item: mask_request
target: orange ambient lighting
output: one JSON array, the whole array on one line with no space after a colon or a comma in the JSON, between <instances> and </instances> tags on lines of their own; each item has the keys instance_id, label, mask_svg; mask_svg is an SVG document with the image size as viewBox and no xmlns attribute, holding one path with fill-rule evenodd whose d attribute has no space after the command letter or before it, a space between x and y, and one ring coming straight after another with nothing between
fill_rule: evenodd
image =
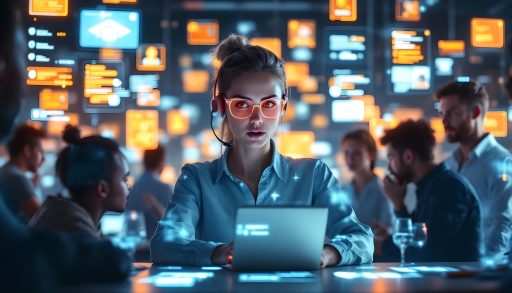
<instances>
[{"instance_id":1,"label":"orange ambient lighting","mask_svg":"<svg viewBox=\"0 0 512 293\"><path fill-rule=\"evenodd\" d=\"M167 128L168 134L176 136L187 134L189 130L190 126L189 117L180 111L178 110L170 110L167 114Z\"/></svg>"},{"instance_id":2,"label":"orange ambient lighting","mask_svg":"<svg viewBox=\"0 0 512 293\"><path fill-rule=\"evenodd\" d=\"M31 66L27 67L28 74L27 85L50 86L59 86L63 88L73 85L72 68L64 67L48 67Z\"/></svg>"},{"instance_id":3,"label":"orange ambient lighting","mask_svg":"<svg viewBox=\"0 0 512 293\"><path fill-rule=\"evenodd\" d=\"M217 21L198 21L192 20L187 22L187 44L192 45L214 45L218 44L219 40L219 25Z\"/></svg>"},{"instance_id":4,"label":"orange ambient lighting","mask_svg":"<svg viewBox=\"0 0 512 293\"><path fill-rule=\"evenodd\" d=\"M507 135L508 128L507 111L490 111L486 113L484 121L484 131L492 133L496 137L506 137Z\"/></svg>"},{"instance_id":5,"label":"orange ambient lighting","mask_svg":"<svg viewBox=\"0 0 512 293\"><path fill-rule=\"evenodd\" d=\"M418 21L421 19L420 4L420 0L396 0L395 5L395 21Z\"/></svg>"},{"instance_id":6,"label":"orange ambient lighting","mask_svg":"<svg viewBox=\"0 0 512 293\"><path fill-rule=\"evenodd\" d=\"M329 0L329 20L334 21L357 21L357 0Z\"/></svg>"},{"instance_id":7,"label":"orange ambient lighting","mask_svg":"<svg viewBox=\"0 0 512 293\"><path fill-rule=\"evenodd\" d=\"M187 93L202 93L207 92L209 88L210 76L208 70L188 70L183 72L182 76L183 82L183 91Z\"/></svg>"},{"instance_id":8,"label":"orange ambient lighting","mask_svg":"<svg viewBox=\"0 0 512 293\"><path fill-rule=\"evenodd\" d=\"M312 147L315 141L315 137L314 132L310 131L290 131L288 132L279 133L277 137L278 145L278 149L281 154L295 158L314 158L315 156L312 152Z\"/></svg>"},{"instance_id":9,"label":"orange ambient lighting","mask_svg":"<svg viewBox=\"0 0 512 293\"><path fill-rule=\"evenodd\" d=\"M485 48L502 48L504 44L504 33L505 27L503 19L479 18L472 18L471 21L471 42L472 46L476 47Z\"/></svg>"},{"instance_id":10,"label":"orange ambient lighting","mask_svg":"<svg viewBox=\"0 0 512 293\"><path fill-rule=\"evenodd\" d=\"M154 110L126 110L126 143L127 147L139 149L156 149L158 145L158 111Z\"/></svg>"},{"instance_id":11,"label":"orange ambient lighting","mask_svg":"<svg viewBox=\"0 0 512 293\"><path fill-rule=\"evenodd\" d=\"M313 20L301 20L293 19L288 21L288 47L291 48L301 47L314 48L316 47L316 22Z\"/></svg>"},{"instance_id":12,"label":"orange ambient lighting","mask_svg":"<svg viewBox=\"0 0 512 293\"><path fill-rule=\"evenodd\" d=\"M269 50L274 53L277 57L281 58L282 54L281 44L281 40L278 38L251 38L249 42L251 45L256 46L260 46Z\"/></svg>"},{"instance_id":13,"label":"orange ambient lighting","mask_svg":"<svg viewBox=\"0 0 512 293\"><path fill-rule=\"evenodd\" d=\"M309 75L309 64L304 62L287 62L285 65L285 72L287 79L288 85L291 86L299 86L304 80L308 79Z\"/></svg>"},{"instance_id":14,"label":"orange ambient lighting","mask_svg":"<svg viewBox=\"0 0 512 293\"><path fill-rule=\"evenodd\" d=\"M68 16L68 0L29 0L29 14L39 16Z\"/></svg>"},{"instance_id":15,"label":"orange ambient lighting","mask_svg":"<svg viewBox=\"0 0 512 293\"><path fill-rule=\"evenodd\" d=\"M55 91L51 89L42 89L39 94L39 107L46 110L64 110L64 111L68 110L68 90L59 90Z\"/></svg>"}]
</instances>

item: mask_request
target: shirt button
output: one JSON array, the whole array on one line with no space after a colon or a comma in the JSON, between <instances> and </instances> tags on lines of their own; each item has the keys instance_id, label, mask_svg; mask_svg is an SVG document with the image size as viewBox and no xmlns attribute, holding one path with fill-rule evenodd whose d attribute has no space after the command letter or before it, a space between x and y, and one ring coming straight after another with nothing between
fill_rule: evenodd
<instances>
[{"instance_id":1,"label":"shirt button","mask_svg":"<svg viewBox=\"0 0 512 293\"><path fill-rule=\"evenodd\" d=\"M239 183L241 188L242 187L244 186L244 183L242 182Z\"/></svg>"}]
</instances>

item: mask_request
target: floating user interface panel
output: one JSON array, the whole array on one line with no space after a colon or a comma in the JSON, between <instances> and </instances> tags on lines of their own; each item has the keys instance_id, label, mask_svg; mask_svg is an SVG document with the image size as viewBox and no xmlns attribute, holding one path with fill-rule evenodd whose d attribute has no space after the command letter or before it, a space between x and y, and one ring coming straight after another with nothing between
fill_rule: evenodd
<instances>
[{"instance_id":1,"label":"floating user interface panel","mask_svg":"<svg viewBox=\"0 0 512 293\"><path fill-rule=\"evenodd\" d=\"M291 48L301 47L314 48L316 47L316 24L315 20L292 19L288 21L288 47Z\"/></svg>"},{"instance_id":2,"label":"floating user interface panel","mask_svg":"<svg viewBox=\"0 0 512 293\"><path fill-rule=\"evenodd\" d=\"M68 16L68 0L29 0L29 14L36 16Z\"/></svg>"},{"instance_id":3,"label":"floating user interface panel","mask_svg":"<svg viewBox=\"0 0 512 293\"><path fill-rule=\"evenodd\" d=\"M454 57L452 58L460 57L464 57L465 55L465 42L462 40L439 40L438 42L439 56Z\"/></svg>"},{"instance_id":4,"label":"floating user interface panel","mask_svg":"<svg viewBox=\"0 0 512 293\"><path fill-rule=\"evenodd\" d=\"M408 21L413 22L420 21L421 17L420 4L420 0L395 0L395 21Z\"/></svg>"},{"instance_id":5,"label":"floating user interface panel","mask_svg":"<svg viewBox=\"0 0 512 293\"><path fill-rule=\"evenodd\" d=\"M334 21L357 21L357 0L329 0L329 20Z\"/></svg>"},{"instance_id":6,"label":"floating user interface panel","mask_svg":"<svg viewBox=\"0 0 512 293\"><path fill-rule=\"evenodd\" d=\"M80 11L80 26L79 43L81 47L88 48L106 48L129 49L136 49L139 45L140 15L138 11L132 10L86 10Z\"/></svg>"},{"instance_id":7,"label":"floating user interface panel","mask_svg":"<svg viewBox=\"0 0 512 293\"><path fill-rule=\"evenodd\" d=\"M46 86L58 86L64 88L73 85L72 68L66 67L48 67L34 66L30 66L26 68L28 73L27 85Z\"/></svg>"},{"instance_id":8,"label":"floating user interface panel","mask_svg":"<svg viewBox=\"0 0 512 293\"><path fill-rule=\"evenodd\" d=\"M427 92L432 88L431 84L430 49L430 30L426 29L416 29L414 30L395 30L391 31L391 47L392 55L390 73L391 92L397 94L418 94Z\"/></svg>"},{"instance_id":9,"label":"floating user interface panel","mask_svg":"<svg viewBox=\"0 0 512 293\"><path fill-rule=\"evenodd\" d=\"M481 18L472 18L471 21L471 42L472 46L482 48L502 48L504 44L504 37L505 25L503 19Z\"/></svg>"},{"instance_id":10,"label":"floating user interface panel","mask_svg":"<svg viewBox=\"0 0 512 293\"><path fill-rule=\"evenodd\" d=\"M218 44L219 40L219 26L218 21L214 20L190 20L187 24L187 44L192 45L214 45Z\"/></svg>"},{"instance_id":11,"label":"floating user interface panel","mask_svg":"<svg viewBox=\"0 0 512 293\"><path fill-rule=\"evenodd\" d=\"M164 71L166 67L166 50L165 45L161 44L143 44L137 49L136 58L136 66L137 70L144 71Z\"/></svg>"},{"instance_id":12,"label":"floating user interface panel","mask_svg":"<svg viewBox=\"0 0 512 293\"><path fill-rule=\"evenodd\" d=\"M158 145L158 135L159 131L158 124L158 111L154 110L128 110L126 113L126 146L130 148L143 149L156 149Z\"/></svg>"}]
</instances>

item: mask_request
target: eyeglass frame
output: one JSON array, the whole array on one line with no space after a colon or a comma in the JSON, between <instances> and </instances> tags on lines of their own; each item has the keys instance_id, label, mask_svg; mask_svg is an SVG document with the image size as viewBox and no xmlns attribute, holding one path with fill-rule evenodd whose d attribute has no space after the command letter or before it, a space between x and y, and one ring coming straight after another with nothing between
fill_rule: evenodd
<instances>
[{"instance_id":1,"label":"eyeglass frame","mask_svg":"<svg viewBox=\"0 0 512 293\"><path fill-rule=\"evenodd\" d=\"M259 108L259 110L262 116L268 119L273 119L283 115L286 108L287 102L287 96L283 94L281 98L280 98L276 96L274 97L267 97L263 99L258 103L254 102L253 100L249 98L231 97L226 97L225 95L219 94L220 98L225 100L224 101L226 102L227 106L229 112L233 118L241 120L246 119L252 116L254 112L254 109L257 105ZM247 101L253 103L252 109L251 110L247 117L242 118L234 116L231 110L230 105L235 99L238 100L242 100ZM261 104L265 101L269 100L270 99L274 99L282 101L281 104L281 108L278 115L274 117L267 117L263 112L261 106Z\"/></svg>"}]
</instances>

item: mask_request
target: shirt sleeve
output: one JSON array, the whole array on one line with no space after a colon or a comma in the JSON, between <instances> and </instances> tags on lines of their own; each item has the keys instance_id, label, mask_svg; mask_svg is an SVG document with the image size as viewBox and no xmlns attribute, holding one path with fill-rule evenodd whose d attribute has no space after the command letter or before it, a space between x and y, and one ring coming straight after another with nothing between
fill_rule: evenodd
<instances>
[{"instance_id":1,"label":"shirt sleeve","mask_svg":"<svg viewBox=\"0 0 512 293\"><path fill-rule=\"evenodd\" d=\"M340 254L341 260L337 265L352 265L372 262L374 249L373 242L373 234L369 227L359 222L348 200L348 194L341 189L339 183L325 163L318 160L315 167L314 206L327 206L329 210L326 235L329 240L328 244L336 248Z\"/></svg>"},{"instance_id":2,"label":"shirt sleeve","mask_svg":"<svg viewBox=\"0 0 512 293\"><path fill-rule=\"evenodd\" d=\"M489 205L482 210L483 218L483 225L482 230L484 234L485 247L488 254L504 257L504 253L509 251L512 247L509 247L512 231L512 181L509 179L506 183L500 178L493 178L491 185L490 196L493 198ZM497 171L492 174L498 174Z\"/></svg>"},{"instance_id":3,"label":"shirt sleeve","mask_svg":"<svg viewBox=\"0 0 512 293\"><path fill-rule=\"evenodd\" d=\"M220 243L197 240L195 235L200 216L201 206L199 185L192 165L185 165L183 168L175 186L174 193L169 203L163 218L158 224L156 231L150 243L151 253L151 259L155 264L160 265L164 264L198 266L211 265L211 255L216 247L224 243Z\"/></svg>"}]
</instances>

